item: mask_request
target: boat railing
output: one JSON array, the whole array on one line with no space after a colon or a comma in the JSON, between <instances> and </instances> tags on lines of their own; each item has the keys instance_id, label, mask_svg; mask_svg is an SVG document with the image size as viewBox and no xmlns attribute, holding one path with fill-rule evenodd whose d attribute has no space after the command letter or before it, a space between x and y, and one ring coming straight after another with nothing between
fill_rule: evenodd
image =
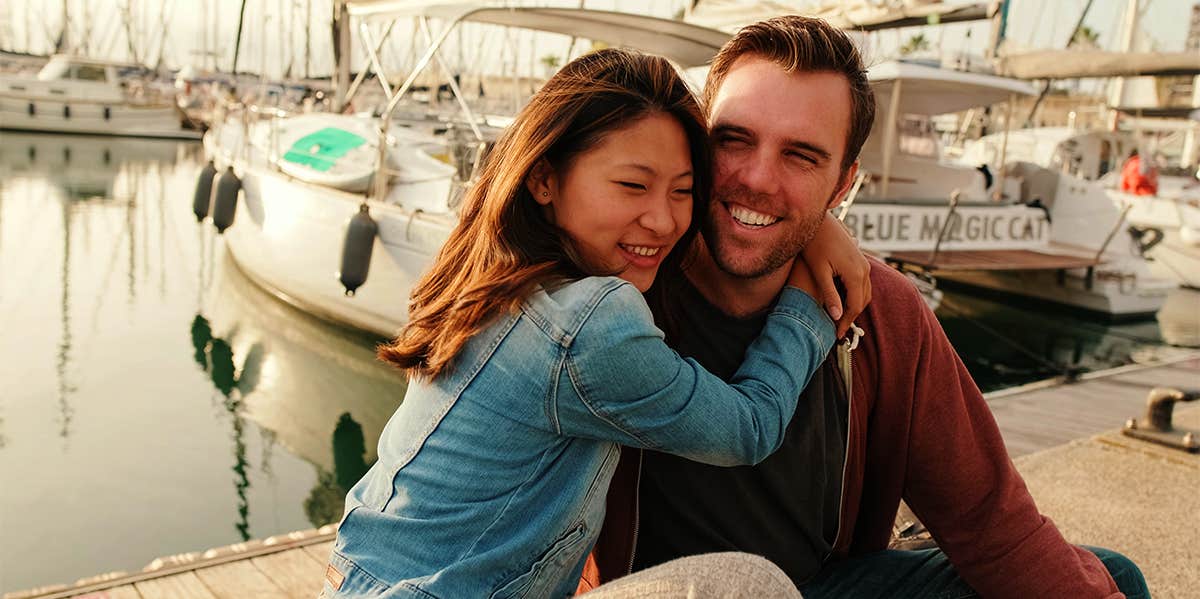
<instances>
[{"instance_id":1,"label":"boat railing","mask_svg":"<svg viewBox=\"0 0 1200 599\"><path fill-rule=\"evenodd\" d=\"M227 100L219 103L225 115L214 122L225 123L231 118L238 118L241 135L233 154L243 162L284 174L278 164L287 149L280 147L281 122L307 113L285 109L279 106ZM454 169L445 204L450 211L456 211L465 191L476 179L481 164L491 146L488 142L476 140L472 134L462 135L447 133L447 161ZM395 139L388 131L389 120L378 119L376 164L371 184L362 192L366 198L380 202L386 202L392 182L401 177L408 183L416 183L443 178L439 175L421 179L392 166L388 160L388 149L394 145ZM267 122L266 138L258 142L266 144L257 152L251 152L253 126L261 122Z\"/></svg>"}]
</instances>

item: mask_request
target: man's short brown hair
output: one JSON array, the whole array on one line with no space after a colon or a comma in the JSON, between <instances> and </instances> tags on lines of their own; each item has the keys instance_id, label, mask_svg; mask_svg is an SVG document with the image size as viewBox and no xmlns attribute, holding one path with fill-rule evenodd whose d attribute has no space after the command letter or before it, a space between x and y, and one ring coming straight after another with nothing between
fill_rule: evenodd
<instances>
[{"instance_id":1,"label":"man's short brown hair","mask_svg":"<svg viewBox=\"0 0 1200 599\"><path fill-rule=\"evenodd\" d=\"M843 172L854 163L871 129L875 112L875 101L860 54L853 42L845 33L820 19L791 15L772 18L744 27L722 47L715 57L707 77L703 97L706 108L710 110L718 89L736 61L746 55L757 56L775 63L788 72L813 71L835 72L844 75L849 83L851 99L851 122L847 137L846 150L841 166Z\"/></svg>"}]
</instances>

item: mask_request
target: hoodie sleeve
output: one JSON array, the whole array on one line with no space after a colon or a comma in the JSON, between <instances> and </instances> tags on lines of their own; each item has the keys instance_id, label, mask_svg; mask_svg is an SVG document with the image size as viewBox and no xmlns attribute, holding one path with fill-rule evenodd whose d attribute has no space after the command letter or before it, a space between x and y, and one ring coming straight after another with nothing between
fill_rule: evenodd
<instances>
[{"instance_id":1,"label":"hoodie sleeve","mask_svg":"<svg viewBox=\"0 0 1200 599\"><path fill-rule=\"evenodd\" d=\"M903 475L899 482L903 498L924 523L964 580L984 597L1122 597L1107 570L1094 554L1067 542L1049 518L1041 514L1009 456L998 427L988 405L936 319L912 286L900 275L877 263L872 270L888 269L873 277L876 298L888 298L873 303L873 351L866 361L873 375L867 383L875 394L867 461L887 461Z\"/></svg>"}]
</instances>

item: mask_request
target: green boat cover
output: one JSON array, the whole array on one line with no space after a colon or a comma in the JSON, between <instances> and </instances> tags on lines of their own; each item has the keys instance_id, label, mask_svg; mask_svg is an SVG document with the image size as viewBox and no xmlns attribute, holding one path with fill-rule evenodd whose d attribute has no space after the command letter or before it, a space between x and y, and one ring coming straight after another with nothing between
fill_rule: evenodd
<instances>
[{"instance_id":1,"label":"green boat cover","mask_svg":"<svg viewBox=\"0 0 1200 599\"><path fill-rule=\"evenodd\" d=\"M304 165L321 172L326 172L334 166L337 160L350 151L367 142L363 137L342 129L331 127L327 127L303 137L295 142L283 156L284 160L298 164Z\"/></svg>"}]
</instances>

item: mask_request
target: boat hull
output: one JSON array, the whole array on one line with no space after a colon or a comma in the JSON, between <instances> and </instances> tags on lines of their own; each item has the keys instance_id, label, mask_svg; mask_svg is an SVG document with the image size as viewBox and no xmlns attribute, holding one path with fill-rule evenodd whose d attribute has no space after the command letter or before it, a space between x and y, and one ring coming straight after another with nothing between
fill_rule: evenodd
<instances>
[{"instance_id":1,"label":"boat hull","mask_svg":"<svg viewBox=\"0 0 1200 599\"><path fill-rule=\"evenodd\" d=\"M385 337L392 337L406 321L408 300L412 287L429 266L456 222L451 216L411 213L389 205L369 201L372 216L379 226L366 283L352 296L347 296L337 278L347 224L364 200L362 196L305 183L268 169L247 168L234 170L242 180L242 193L234 223L223 234L232 257L245 274L278 297L317 316Z\"/></svg>"},{"instance_id":2,"label":"boat hull","mask_svg":"<svg viewBox=\"0 0 1200 599\"><path fill-rule=\"evenodd\" d=\"M1110 195L1118 207L1129 207L1127 219L1132 226L1161 233L1161 240L1145 249L1144 254L1154 275L1175 280L1182 286L1200 289L1200 199L1184 197L1137 196L1111 190Z\"/></svg>"},{"instance_id":3,"label":"boat hull","mask_svg":"<svg viewBox=\"0 0 1200 599\"><path fill-rule=\"evenodd\" d=\"M1005 295L1046 302L1077 311L1081 310L1095 316L1118 321L1150 318L1161 308L1172 286L1138 284L1131 280L1100 276L1094 277L1090 283L1083 272L1069 271L1060 275L1056 270L1012 270L1007 271L979 271L944 273L938 275L938 280Z\"/></svg>"},{"instance_id":4,"label":"boat hull","mask_svg":"<svg viewBox=\"0 0 1200 599\"><path fill-rule=\"evenodd\" d=\"M134 106L123 104L105 104L83 100L64 101L26 98L4 94L0 99L0 129L24 131L178 139L199 139L202 132L182 128L182 116L176 107L168 105Z\"/></svg>"}]
</instances>

